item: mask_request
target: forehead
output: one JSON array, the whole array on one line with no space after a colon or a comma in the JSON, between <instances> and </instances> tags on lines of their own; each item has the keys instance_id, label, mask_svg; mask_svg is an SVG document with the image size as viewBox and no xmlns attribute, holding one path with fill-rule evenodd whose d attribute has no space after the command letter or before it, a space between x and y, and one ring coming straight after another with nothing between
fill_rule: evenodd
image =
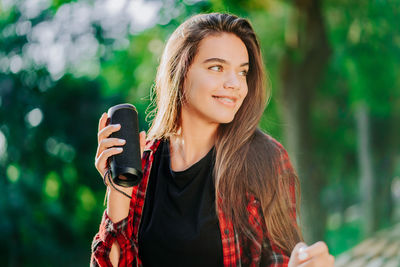
<instances>
[{"instance_id":1,"label":"forehead","mask_svg":"<svg viewBox=\"0 0 400 267\"><path fill-rule=\"evenodd\" d=\"M241 39L235 35L230 33L223 33L221 34L208 36L201 40L199 44L196 56L194 61L202 61L208 58L221 58L226 60L230 63L239 65L248 62L248 54L247 49L245 45Z\"/></svg>"}]
</instances>

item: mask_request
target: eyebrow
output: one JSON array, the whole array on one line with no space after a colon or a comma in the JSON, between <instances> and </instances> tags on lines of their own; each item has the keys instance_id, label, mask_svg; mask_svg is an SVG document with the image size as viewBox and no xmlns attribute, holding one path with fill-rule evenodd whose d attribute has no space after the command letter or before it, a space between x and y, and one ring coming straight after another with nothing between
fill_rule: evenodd
<instances>
[{"instance_id":1,"label":"eyebrow","mask_svg":"<svg viewBox=\"0 0 400 267\"><path fill-rule=\"evenodd\" d=\"M203 64L211 62L219 62L225 64L229 64L228 61L225 60L220 58L209 58L205 60L204 59ZM239 66L241 67L250 65L249 64L247 61L246 63L243 63Z\"/></svg>"}]
</instances>

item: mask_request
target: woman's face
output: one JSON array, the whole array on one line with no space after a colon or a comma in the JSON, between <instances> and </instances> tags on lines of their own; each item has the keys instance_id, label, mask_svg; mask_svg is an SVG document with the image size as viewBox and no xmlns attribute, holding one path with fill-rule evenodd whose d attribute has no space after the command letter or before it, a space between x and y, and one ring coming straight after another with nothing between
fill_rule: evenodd
<instances>
[{"instance_id":1,"label":"woman's face","mask_svg":"<svg viewBox=\"0 0 400 267\"><path fill-rule=\"evenodd\" d=\"M247 49L243 42L236 35L228 33L223 33L217 36L209 36L203 39L199 44L198 50L192 63L188 70L183 86L185 97L185 101L182 107L182 111L188 114L191 120L198 118L210 123L228 123L232 121L248 92L246 77L249 67L249 62Z\"/></svg>"}]
</instances>

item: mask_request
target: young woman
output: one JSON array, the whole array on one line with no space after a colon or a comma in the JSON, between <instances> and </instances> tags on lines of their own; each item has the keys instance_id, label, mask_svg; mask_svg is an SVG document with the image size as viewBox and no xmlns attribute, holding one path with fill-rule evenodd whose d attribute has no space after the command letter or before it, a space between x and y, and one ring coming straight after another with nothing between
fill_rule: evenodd
<instances>
[{"instance_id":1,"label":"young woman","mask_svg":"<svg viewBox=\"0 0 400 267\"><path fill-rule=\"evenodd\" d=\"M158 69L156 81L156 104L155 115L147 136L144 132L140 133L144 176L140 184L132 188L124 188L108 184L108 200L99 231L93 240L91 266L303 266L333 266L333 258L323 242L318 242L308 247L302 242L301 232L296 223L296 193L299 183L285 150L281 144L258 128L258 124L267 103L270 88L266 88L264 67L258 40L249 22L245 19L226 14L214 13L197 15L187 20L174 31L167 43ZM111 133L119 130L121 126L107 124L107 116L105 112L99 121L98 143L95 166L102 176L106 174L108 157L122 152L124 141L109 137ZM129 195L131 199L120 193L115 187Z\"/></svg>"}]
</instances>

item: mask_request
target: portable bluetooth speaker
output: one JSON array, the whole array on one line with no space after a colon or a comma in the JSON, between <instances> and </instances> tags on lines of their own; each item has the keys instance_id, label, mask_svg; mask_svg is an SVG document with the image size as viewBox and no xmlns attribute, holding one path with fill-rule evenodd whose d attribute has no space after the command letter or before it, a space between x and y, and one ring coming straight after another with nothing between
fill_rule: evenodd
<instances>
[{"instance_id":1,"label":"portable bluetooth speaker","mask_svg":"<svg viewBox=\"0 0 400 267\"><path fill-rule=\"evenodd\" d=\"M136 108L132 105L127 103L125 104L119 104L108 109L109 124L120 124L121 128L117 132L113 132L109 137L123 139L127 141L123 147L123 152L109 157L109 162L111 170L111 176L114 183L124 187L129 187L137 185L140 181L143 175L142 170L138 125L138 116Z\"/></svg>"}]
</instances>

